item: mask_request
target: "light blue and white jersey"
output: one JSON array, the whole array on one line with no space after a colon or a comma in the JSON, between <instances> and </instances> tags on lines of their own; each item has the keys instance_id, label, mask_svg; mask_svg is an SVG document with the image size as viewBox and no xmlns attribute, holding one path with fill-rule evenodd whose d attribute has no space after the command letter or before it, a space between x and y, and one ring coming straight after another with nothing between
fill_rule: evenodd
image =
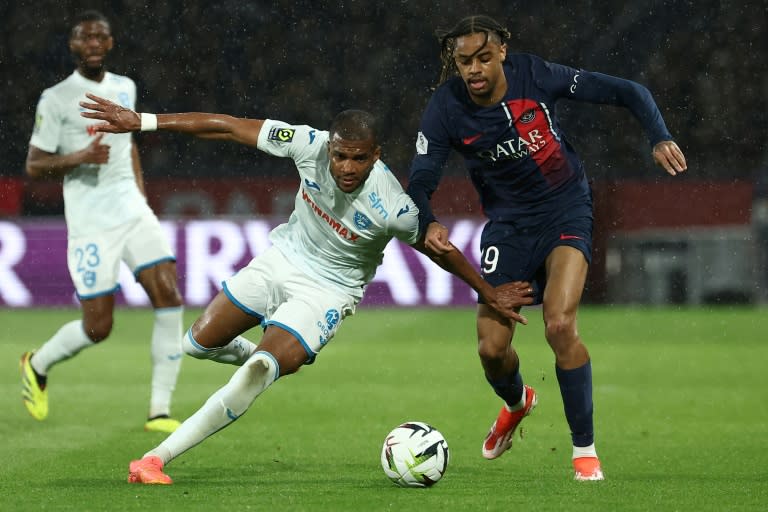
<instances>
[{"instance_id":1,"label":"light blue and white jersey","mask_svg":"<svg viewBox=\"0 0 768 512\"><path fill-rule=\"evenodd\" d=\"M260 132L257 147L268 154L292 158L298 170L301 182L295 201L295 207L287 223L278 226L270 233L270 240L298 269L361 299L365 287L375 275L377 266L381 263L385 246L393 237L413 245L418 239L418 210L388 167L382 161L376 161L368 179L353 193L345 193L338 188L331 175L328 148L329 133L306 126L296 126L273 120L266 120Z\"/></svg>"},{"instance_id":2,"label":"light blue and white jersey","mask_svg":"<svg viewBox=\"0 0 768 512\"><path fill-rule=\"evenodd\" d=\"M109 162L103 165L91 164L80 165L66 175L63 182L63 192L65 203L65 215L70 236L81 236L103 231L140 217L151 211L137 185L132 164L132 134L105 134L101 142L110 146ZM89 80L75 71L69 77L43 92L37 106L34 130L29 144L49 153L69 154L83 149L89 145L98 134L93 127L101 121L84 118L80 114L84 109L78 105L80 101L87 100L84 93L89 92L105 98L127 108L134 109L136 100L136 84L129 78L107 72L101 83Z\"/></svg>"}]
</instances>

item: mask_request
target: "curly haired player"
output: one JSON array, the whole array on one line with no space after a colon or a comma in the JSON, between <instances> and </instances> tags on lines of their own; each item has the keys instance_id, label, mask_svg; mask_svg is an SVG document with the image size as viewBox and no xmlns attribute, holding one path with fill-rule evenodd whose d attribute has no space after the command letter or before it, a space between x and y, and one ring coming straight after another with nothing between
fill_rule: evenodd
<instances>
[{"instance_id":1,"label":"curly haired player","mask_svg":"<svg viewBox=\"0 0 768 512\"><path fill-rule=\"evenodd\" d=\"M508 30L488 15L466 17L449 31L439 33L442 65L441 84L433 94L422 117L407 191L423 214L426 247L438 253L447 249L447 229L436 221L429 204L451 150L457 151L463 158L488 220L480 240L484 278L493 285L519 280L530 281L543 308L545 336L555 356L555 368L573 444L572 458L576 480L603 480L603 474L594 443L591 361L589 354L577 331L577 313L591 257L593 215L591 192L582 163L560 129L554 106L560 98L627 107L644 129L650 141L654 160L672 176L686 169L685 157L671 136L648 89L632 81L548 62L532 55L507 53ZM510 447L515 429L537 403L536 392L522 381L518 356L511 342L516 324L503 318L480 299L477 314L478 351L487 381L504 403L482 446L482 455L490 460L499 457Z\"/></svg>"}]
</instances>

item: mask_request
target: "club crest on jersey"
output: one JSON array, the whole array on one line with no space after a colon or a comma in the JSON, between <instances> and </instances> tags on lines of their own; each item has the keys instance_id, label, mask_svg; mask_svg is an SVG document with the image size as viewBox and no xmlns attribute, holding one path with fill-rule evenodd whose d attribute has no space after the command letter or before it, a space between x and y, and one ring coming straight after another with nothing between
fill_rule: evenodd
<instances>
[{"instance_id":1,"label":"club crest on jersey","mask_svg":"<svg viewBox=\"0 0 768 512\"><path fill-rule=\"evenodd\" d=\"M355 211L354 216L354 222L357 227L363 230L368 229L372 223L371 219L364 214L359 211Z\"/></svg>"},{"instance_id":2,"label":"club crest on jersey","mask_svg":"<svg viewBox=\"0 0 768 512\"><path fill-rule=\"evenodd\" d=\"M536 115L536 113L534 109L529 109L531 110L528 110L522 114L519 120L521 123L526 124L531 122L535 119Z\"/></svg>"},{"instance_id":3,"label":"club crest on jersey","mask_svg":"<svg viewBox=\"0 0 768 512\"><path fill-rule=\"evenodd\" d=\"M130 99L129 95L125 92L120 92L118 95L118 101L122 106L126 108L130 108Z\"/></svg>"},{"instance_id":4,"label":"club crest on jersey","mask_svg":"<svg viewBox=\"0 0 768 512\"><path fill-rule=\"evenodd\" d=\"M280 142L291 142L293 139L296 130L290 128L274 127L270 129L268 136L268 140Z\"/></svg>"},{"instance_id":5,"label":"club crest on jersey","mask_svg":"<svg viewBox=\"0 0 768 512\"><path fill-rule=\"evenodd\" d=\"M329 309L325 314L326 323L328 329L332 329L337 326L340 319L340 314L338 310L334 309Z\"/></svg>"},{"instance_id":6,"label":"club crest on jersey","mask_svg":"<svg viewBox=\"0 0 768 512\"><path fill-rule=\"evenodd\" d=\"M334 309L328 309L325 314L325 323L318 321L316 325L320 329L321 333L319 339L320 344L324 345L329 341L340 321L341 316L338 310Z\"/></svg>"}]
</instances>

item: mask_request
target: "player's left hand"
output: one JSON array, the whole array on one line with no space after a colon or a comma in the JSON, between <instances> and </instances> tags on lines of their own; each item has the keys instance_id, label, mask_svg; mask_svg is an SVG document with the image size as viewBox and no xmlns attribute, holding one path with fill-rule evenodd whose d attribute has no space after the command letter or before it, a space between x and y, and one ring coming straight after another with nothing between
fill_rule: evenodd
<instances>
[{"instance_id":1,"label":"player's left hand","mask_svg":"<svg viewBox=\"0 0 768 512\"><path fill-rule=\"evenodd\" d=\"M652 154L655 162L666 170L667 173L673 176L686 170L687 166L684 155L679 147L674 141L669 140L659 142L653 147Z\"/></svg>"},{"instance_id":2,"label":"player's left hand","mask_svg":"<svg viewBox=\"0 0 768 512\"><path fill-rule=\"evenodd\" d=\"M527 319L519 313L520 307L534 303L534 291L529 282L515 281L498 286L494 290L494 297L484 298L487 304L504 316L527 326Z\"/></svg>"},{"instance_id":3,"label":"player's left hand","mask_svg":"<svg viewBox=\"0 0 768 512\"><path fill-rule=\"evenodd\" d=\"M141 128L141 119L138 113L130 109L120 106L113 102L90 93L85 94L92 102L80 101L80 106L91 111L80 112L82 117L104 121L104 123L97 124L95 127L96 131L108 133L124 133L134 131L139 131Z\"/></svg>"}]
</instances>

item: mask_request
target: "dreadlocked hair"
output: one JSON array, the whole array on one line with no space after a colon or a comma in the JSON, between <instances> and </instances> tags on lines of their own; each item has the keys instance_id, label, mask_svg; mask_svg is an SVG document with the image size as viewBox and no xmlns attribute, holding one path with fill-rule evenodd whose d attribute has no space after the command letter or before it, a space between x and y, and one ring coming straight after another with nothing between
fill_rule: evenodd
<instances>
[{"instance_id":1,"label":"dreadlocked hair","mask_svg":"<svg viewBox=\"0 0 768 512\"><path fill-rule=\"evenodd\" d=\"M455 48L457 38L466 35L476 33L485 33L486 39L486 44L491 33L496 34L499 38L502 44L511 36L510 32L498 22L494 19L485 15L474 15L463 18L451 29L447 31L443 30L437 30L436 35L440 43L441 50L440 51L441 67L440 78L437 85L441 84L453 75L458 74L453 55Z\"/></svg>"}]
</instances>

